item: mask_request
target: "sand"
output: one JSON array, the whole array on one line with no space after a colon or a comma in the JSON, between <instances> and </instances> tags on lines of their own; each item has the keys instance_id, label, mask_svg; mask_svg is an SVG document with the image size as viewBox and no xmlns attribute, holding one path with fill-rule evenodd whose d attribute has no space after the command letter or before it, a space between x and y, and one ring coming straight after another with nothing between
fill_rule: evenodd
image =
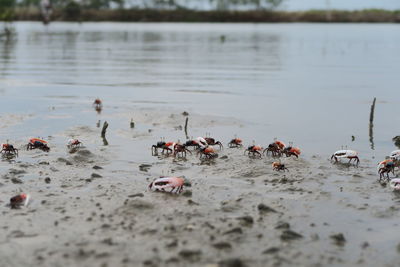
<instances>
[{"instance_id":1,"label":"sand","mask_svg":"<svg viewBox=\"0 0 400 267\"><path fill-rule=\"evenodd\" d=\"M20 158L1 161L1 203L0 266L202 266L206 267L273 266L397 266L400 256L397 236L399 209L399 196L377 182L375 161L361 159L360 167L344 164L331 164L328 153L311 155L306 151L298 158L282 158L290 172L272 172L271 164L275 159L268 157L253 159L243 154L243 149L227 148L227 143L233 136L214 136L226 145L215 160L201 160L195 155L190 155L185 159L176 159L170 156L151 156L151 147L164 135L169 141L174 136L184 142L182 110L146 108L138 108L130 112L116 112L111 115L102 114L101 125L106 119L110 124L107 135L109 146L104 146L95 120L91 125L78 125L58 130L49 139L51 150L48 154L39 150L27 151L22 148L29 138L16 138L13 142L20 150ZM189 113L190 131L196 133L236 127L248 129L244 122L229 118ZM187 182L181 195L149 191L148 184L161 175L184 176ZM30 193L32 200L29 205L20 209L10 209L7 205L9 198L20 192ZM70 137L78 138L85 146L70 154L65 145ZM23 125L33 114L18 117L18 123ZM134 113L135 129L129 129L130 115ZM13 132L10 122L8 132ZM0 127L7 129L7 122Z\"/></svg>"}]
</instances>

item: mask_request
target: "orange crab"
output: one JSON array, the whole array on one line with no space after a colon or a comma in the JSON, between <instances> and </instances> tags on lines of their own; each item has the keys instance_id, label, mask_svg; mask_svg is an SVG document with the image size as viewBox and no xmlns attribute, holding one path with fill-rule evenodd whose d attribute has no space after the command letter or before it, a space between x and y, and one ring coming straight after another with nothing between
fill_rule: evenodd
<instances>
[{"instance_id":1,"label":"orange crab","mask_svg":"<svg viewBox=\"0 0 400 267\"><path fill-rule=\"evenodd\" d=\"M214 158L218 157L218 154L216 153L214 148L210 146L203 146L198 150L198 154L200 154L200 159L204 156L208 159Z\"/></svg>"},{"instance_id":2,"label":"orange crab","mask_svg":"<svg viewBox=\"0 0 400 267\"><path fill-rule=\"evenodd\" d=\"M282 171L280 170L287 171L285 170L289 171L289 169L285 167L285 164L283 164L280 162L273 162L272 165L272 169L278 171Z\"/></svg>"},{"instance_id":3,"label":"orange crab","mask_svg":"<svg viewBox=\"0 0 400 267\"><path fill-rule=\"evenodd\" d=\"M14 146L10 144L6 143L8 144L3 144L1 145L1 149L0 153L5 156L12 156L10 157L14 156L17 157L18 155L18 149L14 148Z\"/></svg>"},{"instance_id":4,"label":"orange crab","mask_svg":"<svg viewBox=\"0 0 400 267\"><path fill-rule=\"evenodd\" d=\"M242 140L238 138L235 138L231 140L228 144L229 147L232 148L242 147L243 146L242 144Z\"/></svg>"},{"instance_id":5,"label":"orange crab","mask_svg":"<svg viewBox=\"0 0 400 267\"><path fill-rule=\"evenodd\" d=\"M244 153L248 152L248 155L251 156L255 157L257 154L261 159L262 155L260 152L261 150L262 152L262 147L257 145L251 145L253 146L249 146L244 152Z\"/></svg>"},{"instance_id":6,"label":"orange crab","mask_svg":"<svg viewBox=\"0 0 400 267\"><path fill-rule=\"evenodd\" d=\"M287 156L285 157L295 156L297 158L300 156L301 152L301 151L298 147L294 147L288 146L290 147L286 147L283 151L283 153Z\"/></svg>"}]
</instances>

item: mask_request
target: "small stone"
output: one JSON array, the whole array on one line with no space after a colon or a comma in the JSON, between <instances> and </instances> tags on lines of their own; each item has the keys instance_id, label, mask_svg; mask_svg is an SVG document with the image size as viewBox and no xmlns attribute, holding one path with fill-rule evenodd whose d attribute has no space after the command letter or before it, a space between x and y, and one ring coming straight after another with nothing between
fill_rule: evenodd
<instances>
[{"instance_id":1,"label":"small stone","mask_svg":"<svg viewBox=\"0 0 400 267\"><path fill-rule=\"evenodd\" d=\"M191 197L192 195L192 191L188 190L184 191L182 194L182 196L187 197Z\"/></svg>"},{"instance_id":2,"label":"small stone","mask_svg":"<svg viewBox=\"0 0 400 267\"><path fill-rule=\"evenodd\" d=\"M225 155L221 157L219 158L221 159L228 159L228 157L229 156Z\"/></svg>"},{"instance_id":3,"label":"small stone","mask_svg":"<svg viewBox=\"0 0 400 267\"><path fill-rule=\"evenodd\" d=\"M232 259L228 259L220 261L219 264L220 267L244 267L246 266L242 260L238 258L234 258Z\"/></svg>"},{"instance_id":4,"label":"small stone","mask_svg":"<svg viewBox=\"0 0 400 267\"><path fill-rule=\"evenodd\" d=\"M239 227L235 227L237 228L234 228L225 232L224 235L233 234L243 234L243 232L241 228Z\"/></svg>"},{"instance_id":5,"label":"small stone","mask_svg":"<svg viewBox=\"0 0 400 267\"><path fill-rule=\"evenodd\" d=\"M92 168L96 170L100 169L104 169L100 166L96 165L92 167Z\"/></svg>"},{"instance_id":6,"label":"small stone","mask_svg":"<svg viewBox=\"0 0 400 267\"><path fill-rule=\"evenodd\" d=\"M276 213L277 211L262 203L257 206L259 207L257 207L260 212L263 213L273 212Z\"/></svg>"},{"instance_id":7,"label":"small stone","mask_svg":"<svg viewBox=\"0 0 400 267\"><path fill-rule=\"evenodd\" d=\"M290 229L290 224L286 222L278 222L278 223L275 227L275 229Z\"/></svg>"},{"instance_id":8,"label":"small stone","mask_svg":"<svg viewBox=\"0 0 400 267\"><path fill-rule=\"evenodd\" d=\"M188 260L194 261L198 261L202 252L199 250L192 250L186 249L179 252L179 256L180 256L185 259Z\"/></svg>"},{"instance_id":9,"label":"small stone","mask_svg":"<svg viewBox=\"0 0 400 267\"><path fill-rule=\"evenodd\" d=\"M219 243L214 243L212 246L217 249L223 250L227 250L232 249L232 245L230 243L226 242L217 242Z\"/></svg>"},{"instance_id":10,"label":"small stone","mask_svg":"<svg viewBox=\"0 0 400 267\"><path fill-rule=\"evenodd\" d=\"M142 171L146 172L153 166L150 164L142 164L140 165L139 166L139 170Z\"/></svg>"},{"instance_id":11,"label":"small stone","mask_svg":"<svg viewBox=\"0 0 400 267\"><path fill-rule=\"evenodd\" d=\"M17 184L22 184L23 182L21 179L14 177L12 178L11 179L12 183Z\"/></svg>"},{"instance_id":12,"label":"small stone","mask_svg":"<svg viewBox=\"0 0 400 267\"><path fill-rule=\"evenodd\" d=\"M343 234L342 233L338 233L338 234L331 235L330 238L334 240L335 244L339 246L343 246L346 242L346 240Z\"/></svg>"},{"instance_id":13,"label":"small stone","mask_svg":"<svg viewBox=\"0 0 400 267\"><path fill-rule=\"evenodd\" d=\"M186 111L185 111L183 112L182 113L183 116L188 116L190 114Z\"/></svg>"},{"instance_id":14,"label":"small stone","mask_svg":"<svg viewBox=\"0 0 400 267\"><path fill-rule=\"evenodd\" d=\"M45 183L49 184L51 182L51 178L50 177L46 177L44 181L45 181Z\"/></svg>"},{"instance_id":15,"label":"small stone","mask_svg":"<svg viewBox=\"0 0 400 267\"><path fill-rule=\"evenodd\" d=\"M280 248L276 247L271 247L269 248L264 251L263 250L263 254L274 254L280 251Z\"/></svg>"},{"instance_id":16,"label":"small stone","mask_svg":"<svg viewBox=\"0 0 400 267\"><path fill-rule=\"evenodd\" d=\"M136 193L138 194L133 194L128 196L129 198L140 197L144 197L144 194L142 193Z\"/></svg>"},{"instance_id":17,"label":"small stone","mask_svg":"<svg viewBox=\"0 0 400 267\"><path fill-rule=\"evenodd\" d=\"M240 220L243 225L248 226L252 226L254 222L254 221L253 217L249 216L243 216L236 219Z\"/></svg>"},{"instance_id":18,"label":"small stone","mask_svg":"<svg viewBox=\"0 0 400 267\"><path fill-rule=\"evenodd\" d=\"M302 235L295 232L291 230L285 230L281 235L281 237L280 235L281 240L285 241L289 241L302 238L303 237Z\"/></svg>"},{"instance_id":19,"label":"small stone","mask_svg":"<svg viewBox=\"0 0 400 267\"><path fill-rule=\"evenodd\" d=\"M91 176L91 178L102 178L102 176L96 173L92 173Z\"/></svg>"}]
</instances>

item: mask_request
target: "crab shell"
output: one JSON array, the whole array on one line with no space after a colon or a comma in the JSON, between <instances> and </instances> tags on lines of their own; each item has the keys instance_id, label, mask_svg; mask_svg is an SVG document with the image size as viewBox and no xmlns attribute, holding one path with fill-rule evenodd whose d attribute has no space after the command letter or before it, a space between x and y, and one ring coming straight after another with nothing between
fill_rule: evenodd
<instances>
[{"instance_id":1,"label":"crab shell","mask_svg":"<svg viewBox=\"0 0 400 267\"><path fill-rule=\"evenodd\" d=\"M278 145L279 149L283 150L286 146L285 143L282 142L277 140L278 141L273 142Z\"/></svg>"},{"instance_id":2,"label":"crab shell","mask_svg":"<svg viewBox=\"0 0 400 267\"><path fill-rule=\"evenodd\" d=\"M390 158L396 160L400 160L400 150L394 150L396 151L392 151L390 155Z\"/></svg>"},{"instance_id":3,"label":"crab shell","mask_svg":"<svg viewBox=\"0 0 400 267\"><path fill-rule=\"evenodd\" d=\"M195 140L201 144L205 146L206 145L208 145L207 141L202 137L197 137Z\"/></svg>"},{"instance_id":4,"label":"crab shell","mask_svg":"<svg viewBox=\"0 0 400 267\"><path fill-rule=\"evenodd\" d=\"M282 164L278 162L277 162L273 162L272 164L272 168L277 168Z\"/></svg>"},{"instance_id":5,"label":"crab shell","mask_svg":"<svg viewBox=\"0 0 400 267\"><path fill-rule=\"evenodd\" d=\"M396 179L391 179L389 184L392 189L397 191L400 190L400 178L394 178Z\"/></svg>"},{"instance_id":6,"label":"crab shell","mask_svg":"<svg viewBox=\"0 0 400 267\"><path fill-rule=\"evenodd\" d=\"M289 150L289 151L297 155L300 155L301 154L301 150L297 147L294 147Z\"/></svg>"},{"instance_id":7,"label":"crab shell","mask_svg":"<svg viewBox=\"0 0 400 267\"><path fill-rule=\"evenodd\" d=\"M154 180L149 186L149 188L155 187L153 188L156 190L161 190L171 188L176 188L182 186L183 186L185 180L183 179L185 178L175 177L161 177L159 178Z\"/></svg>"},{"instance_id":8,"label":"crab shell","mask_svg":"<svg viewBox=\"0 0 400 267\"><path fill-rule=\"evenodd\" d=\"M393 160L391 159L387 159L385 160L384 160L379 163L378 164L378 171L382 168L386 167L387 165L394 164Z\"/></svg>"},{"instance_id":9,"label":"crab shell","mask_svg":"<svg viewBox=\"0 0 400 267\"><path fill-rule=\"evenodd\" d=\"M204 149L204 153L207 154L215 153L215 151L213 147L209 146Z\"/></svg>"},{"instance_id":10,"label":"crab shell","mask_svg":"<svg viewBox=\"0 0 400 267\"><path fill-rule=\"evenodd\" d=\"M14 205L27 206L29 204L30 196L29 194L22 193L19 195L15 196L10 199L10 204L13 200L15 201L18 203L13 203Z\"/></svg>"},{"instance_id":11,"label":"crab shell","mask_svg":"<svg viewBox=\"0 0 400 267\"><path fill-rule=\"evenodd\" d=\"M164 145L167 147L171 147L170 146L174 147L176 143L174 142L168 142Z\"/></svg>"},{"instance_id":12,"label":"crab shell","mask_svg":"<svg viewBox=\"0 0 400 267\"><path fill-rule=\"evenodd\" d=\"M242 140L238 138L236 138L230 141L232 142L229 143L240 144L242 143Z\"/></svg>"},{"instance_id":13,"label":"crab shell","mask_svg":"<svg viewBox=\"0 0 400 267\"><path fill-rule=\"evenodd\" d=\"M254 147L253 145L252 151L261 151L262 149L262 147L260 146L255 145Z\"/></svg>"},{"instance_id":14,"label":"crab shell","mask_svg":"<svg viewBox=\"0 0 400 267\"><path fill-rule=\"evenodd\" d=\"M334 154L335 157L339 158L356 157L358 154L359 153L353 150L338 150L340 151L336 151Z\"/></svg>"},{"instance_id":15,"label":"crab shell","mask_svg":"<svg viewBox=\"0 0 400 267\"><path fill-rule=\"evenodd\" d=\"M43 144L47 144L48 142L44 140L37 138L32 138L28 141L33 144L36 142L39 142Z\"/></svg>"}]
</instances>

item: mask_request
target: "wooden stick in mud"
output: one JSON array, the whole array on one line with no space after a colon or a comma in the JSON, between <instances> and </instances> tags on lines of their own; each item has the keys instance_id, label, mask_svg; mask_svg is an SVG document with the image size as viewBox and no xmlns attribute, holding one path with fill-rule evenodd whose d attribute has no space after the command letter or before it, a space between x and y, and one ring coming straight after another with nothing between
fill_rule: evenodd
<instances>
[{"instance_id":1,"label":"wooden stick in mud","mask_svg":"<svg viewBox=\"0 0 400 267\"><path fill-rule=\"evenodd\" d=\"M105 138L106 131L108 127L108 125L109 125L107 121L105 121L102 128L101 135L102 138Z\"/></svg>"},{"instance_id":2,"label":"wooden stick in mud","mask_svg":"<svg viewBox=\"0 0 400 267\"><path fill-rule=\"evenodd\" d=\"M369 120L371 124L373 124L374 116L375 105L376 101L376 97L374 97L373 102L371 106L370 116L370 120Z\"/></svg>"},{"instance_id":3,"label":"wooden stick in mud","mask_svg":"<svg viewBox=\"0 0 400 267\"><path fill-rule=\"evenodd\" d=\"M369 123L369 139L372 151L373 149L374 151L374 147L373 132L373 126L374 114L376 99L376 97L375 96L372 104L371 107Z\"/></svg>"},{"instance_id":4,"label":"wooden stick in mud","mask_svg":"<svg viewBox=\"0 0 400 267\"><path fill-rule=\"evenodd\" d=\"M187 128L188 124L188 117L186 117L185 123L185 127L184 127L186 138L190 138L188 136Z\"/></svg>"}]
</instances>

